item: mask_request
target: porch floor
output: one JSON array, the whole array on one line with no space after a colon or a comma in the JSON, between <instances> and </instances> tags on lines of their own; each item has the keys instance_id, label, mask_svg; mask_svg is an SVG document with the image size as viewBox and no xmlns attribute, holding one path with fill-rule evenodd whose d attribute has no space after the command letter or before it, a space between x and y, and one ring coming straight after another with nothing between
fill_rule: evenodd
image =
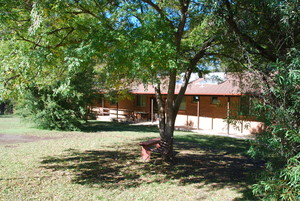
<instances>
[{"instance_id":1,"label":"porch floor","mask_svg":"<svg viewBox=\"0 0 300 201\"><path fill-rule=\"evenodd\" d=\"M255 138L255 134L247 134L235 132L230 132L228 135L227 132L224 132L216 130L211 130L201 129L197 130L197 128L190 127L186 126L175 126L175 129L178 130L185 131L189 131L202 134L205 135L212 135L229 137L233 138L244 139L253 139ZM152 122L146 121L148 122L141 122L133 123L130 125L149 125L158 126L158 122Z\"/></svg>"}]
</instances>

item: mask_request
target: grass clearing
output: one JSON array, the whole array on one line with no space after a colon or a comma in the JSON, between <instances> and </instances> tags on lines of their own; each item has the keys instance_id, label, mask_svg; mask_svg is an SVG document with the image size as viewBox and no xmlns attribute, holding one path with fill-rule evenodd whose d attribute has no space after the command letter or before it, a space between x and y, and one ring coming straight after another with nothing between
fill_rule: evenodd
<instances>
[{"instance_id":1,"label":"grass clearing","mask_svg":"<svg viewBox=\"0 0 300 201\"><path fill-rule=\"evenodd\" d=\"M253 182L252 174L261 168L255 162L244 155L249 147L249 142L245 140L196 134L191 132L175 132L175 149L179 152L175 166L169 166L163 163L159 157L155 157L149 162L140 161L140 149L138 142L150 138L158 137L158 130L154 127L132 126L125 124L90 121L81 132L65 132L41 130L20 123L18 118L14 117L0 118L0 134L45 137L50 137L54 139L40 140L26 143L6 144L0 145L1 158L0 163L0 200L223 200L248 200L244 193Z\"/></svg>"}]
</instances>

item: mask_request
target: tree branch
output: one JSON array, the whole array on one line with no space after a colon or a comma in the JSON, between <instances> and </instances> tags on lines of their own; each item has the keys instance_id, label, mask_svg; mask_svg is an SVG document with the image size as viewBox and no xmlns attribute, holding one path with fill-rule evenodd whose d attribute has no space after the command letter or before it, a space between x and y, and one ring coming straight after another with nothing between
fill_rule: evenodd
<instances>
[{"instance_id":1,"label":"tree branch","mask_svg":"<svg viewBox=\"0 0 300 201\"><path fill-rule=\"evenodd\" d=\"M177 97L175 101L174 108L174 109L176 113L177 114L181 102L187 87L188 86L191 74L195 68L200 59L204 57L206 51L211 45L214 40L214 38L212 38L204 42L204 43L202 47L198 52L190 61L189 67L187 69L184 76L184 82L181 87Z\"/></svg>"},{"instance_id":2,"label":"tree branch","mask_svg":"<svg viewBox=\"0 0 300 201\"><path fill-rule=\"evenodd\" d=\"M92 12L88 9L87 9L80 4L77 6L79 6L78 9L79 9L83 12L82 13L90 14L89 15L93 16L93 17L98 19L101 20L103 20L101 18Z\"/></svg>"},{"instance_id":3,"label":"tree branch","mask_svg":"<svg viewBox=\"0 0 300 201\"><path fill-rule=\"evenodd\" d=\"M61 42L54 46L49 45L47 46L40 45L39 42L41 41L40 38L38 42L32 41L28 39L27 39L18 33L16 33L20 38L17 40L22 40L30 43L34 45L33 49L35 49L37 47L46 48L48 49L55 48L68 45L71 44L77 44L82 42L82 40L74 41L72 41L68 43L63 43L68 36L68 35L72 33L69 32L61 41Z\"/></svg>"},{"instance_id":4,"label":"tree branch","mask_svg":"<svg viewBox=\"0 0 300 201\"><path fill-rule=\"evenodd\" d=\"M173 22L167 17L162 9L157 5L150 0L142 0L143 2L148 4L149 5L155 10L168 22L171 29L174 30L175 28Z\"/></svg>"},{"instance_id":5,"label":"tree branch","mask_svg":"<svg viewBox=\"0 0 300 201\"><path fill-rule=\"evenodd\" d=\"M59 43L56 45L55 46L56 48L61 46L63 43L67 38L67 37L76 29L72 28L71 29L60 42L61 43Z\"/></svg>"},{"instance_id":6,"label":"tree branch","mask_svg":"<svg viewBox=\"0 0 300 201\"><path fill-rule=\"evenodd\" d=\"M183 35L186 22L187 18L187 13L190 1L191 0L185 0L187 1L181 0L179 0L180 5L180 9L181 17L178 28L176 34L176 45L178 52L180 51L181 41Z\"/></svg>"},{"instance_id":7,"label":"tree branch","mask_svg":"<svg viewBox=\"0 0 300 201\"><path fill-rule=\"evenodd\" d=\"M227 54L221 53L206 52L205 51L205 55L210 56L219 56L228 58L236 62L240 62L239 63L241 62L239 59Z\"/></svg>"},{"instance_id":8,"label":"tree branch","mask_svg":"<svg viewBox=\"0 0 300 201\"><path fill-rule=\"evenodd\" d=\"M4 87L8 85L8 82L17 78L21 76L22 75L18 74L16 75L11 77L6 80L5 79L4 86Z\"/></svg>"},{"instance_id":9,"label":"tree branch","mask_svg":"<svg viewBox=\"0 0 300 201\"><path fill-rule=\"evenodd\" d=\"M21 33L16 32L17 36L21 38L17 40L22 40L33 44L34 46L34 48L39 47L41 47L46 48L46 47L39 44L40 40L38 42L32 41L28 39L27 39L20 34Z\"/></svg>"},{"instance_id":10,"label":"tree branch","mask_svg":"<svg viewBox=\"0 0 300 201\"><path fill-rule=\"evenodd\" d=\"M262 56L269 60L273 62L276 62L277 57L268 51L260 45L252 38L246 34L241 31L238 27L237 23L234 21L232 11L230 2L227 0L223 0L223 2L229 14L230 15L225 16L225 19L234 32L238 35L246 42L259 51Z\"/></svg>"},{"instance_id":11,"label":"tree branch","mask_svg":"<svg viewBox=\"0 0 300 201\"><path fill-rule=\"evenodd\" d=\"M215 39L213 38L212 38L208 39L208 40L204 42L202 46L198 52L190 61L190 67L193 68L197 65L198 61L203 57L206 51L211 45Z\"/></svg>"},{"instance_id":12,"label":"tree branch","mask_svg":"<svg viewBox=\"0 0 300 201\"><path fill-rule=\"evenodd\" d=\"M61 27L63 28L59 28L52 31L46 32L47 35L53 34L62 30L73 29L74 31L74 28L72 27Z\"/></svg>"}]
</instances>

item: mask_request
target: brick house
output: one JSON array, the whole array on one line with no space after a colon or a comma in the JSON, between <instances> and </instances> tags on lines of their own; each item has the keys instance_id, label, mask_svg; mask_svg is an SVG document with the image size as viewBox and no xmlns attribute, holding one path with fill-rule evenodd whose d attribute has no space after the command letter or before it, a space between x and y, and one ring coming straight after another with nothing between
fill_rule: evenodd
<instances>
[{"instance_id":1,"label":"brick house","mask_svg":"<svg viewBox=\"0 0 300 201\"><path fill-rule=\"evenodd\" d=\"M263 124L254 120L253 118L249 117L249 110L250 104L249 97L243 95L240 83L236 76L223 73L212 73L202 78L193 77L188 86L177 116L175 125L195 129L199 129L212 130L229 133L240 133L244 134L257 133L262 132ZM105 100L101 98L94 103L93 110L97 112L97 120L109 119L110 120L115 119L127 121L157 121L157 103L156 103L154 87L150 85L146 86L139 84L128 89L132 98L125 98L120 100L116 103ZM179 91L181 83L180 79L176 86L176 94ZM162 94L167 95L167 90L162 88ZM236 120L231 123L233 119Z\"/></svg>"}]
</instances>

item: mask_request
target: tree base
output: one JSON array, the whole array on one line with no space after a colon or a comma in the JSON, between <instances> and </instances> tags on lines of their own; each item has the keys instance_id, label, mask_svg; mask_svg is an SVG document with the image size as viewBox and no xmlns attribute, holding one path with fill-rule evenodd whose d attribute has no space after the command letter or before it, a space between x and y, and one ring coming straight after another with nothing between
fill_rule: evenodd
<instances>
[{"instance_id":1,"label":"tree base","mask_svg":"<svg viewBox=\"0 0 300 201\"><path fill-rule=\"evenodd\" d=\"M174 164L175 162L176 157L175 157L179 152L171 150L172 151L168 150L165 150L161 147L157 148L150 150L154 153L160 154L164 162L168 163L169 164Z\"/></svg>"}]
</instances>

